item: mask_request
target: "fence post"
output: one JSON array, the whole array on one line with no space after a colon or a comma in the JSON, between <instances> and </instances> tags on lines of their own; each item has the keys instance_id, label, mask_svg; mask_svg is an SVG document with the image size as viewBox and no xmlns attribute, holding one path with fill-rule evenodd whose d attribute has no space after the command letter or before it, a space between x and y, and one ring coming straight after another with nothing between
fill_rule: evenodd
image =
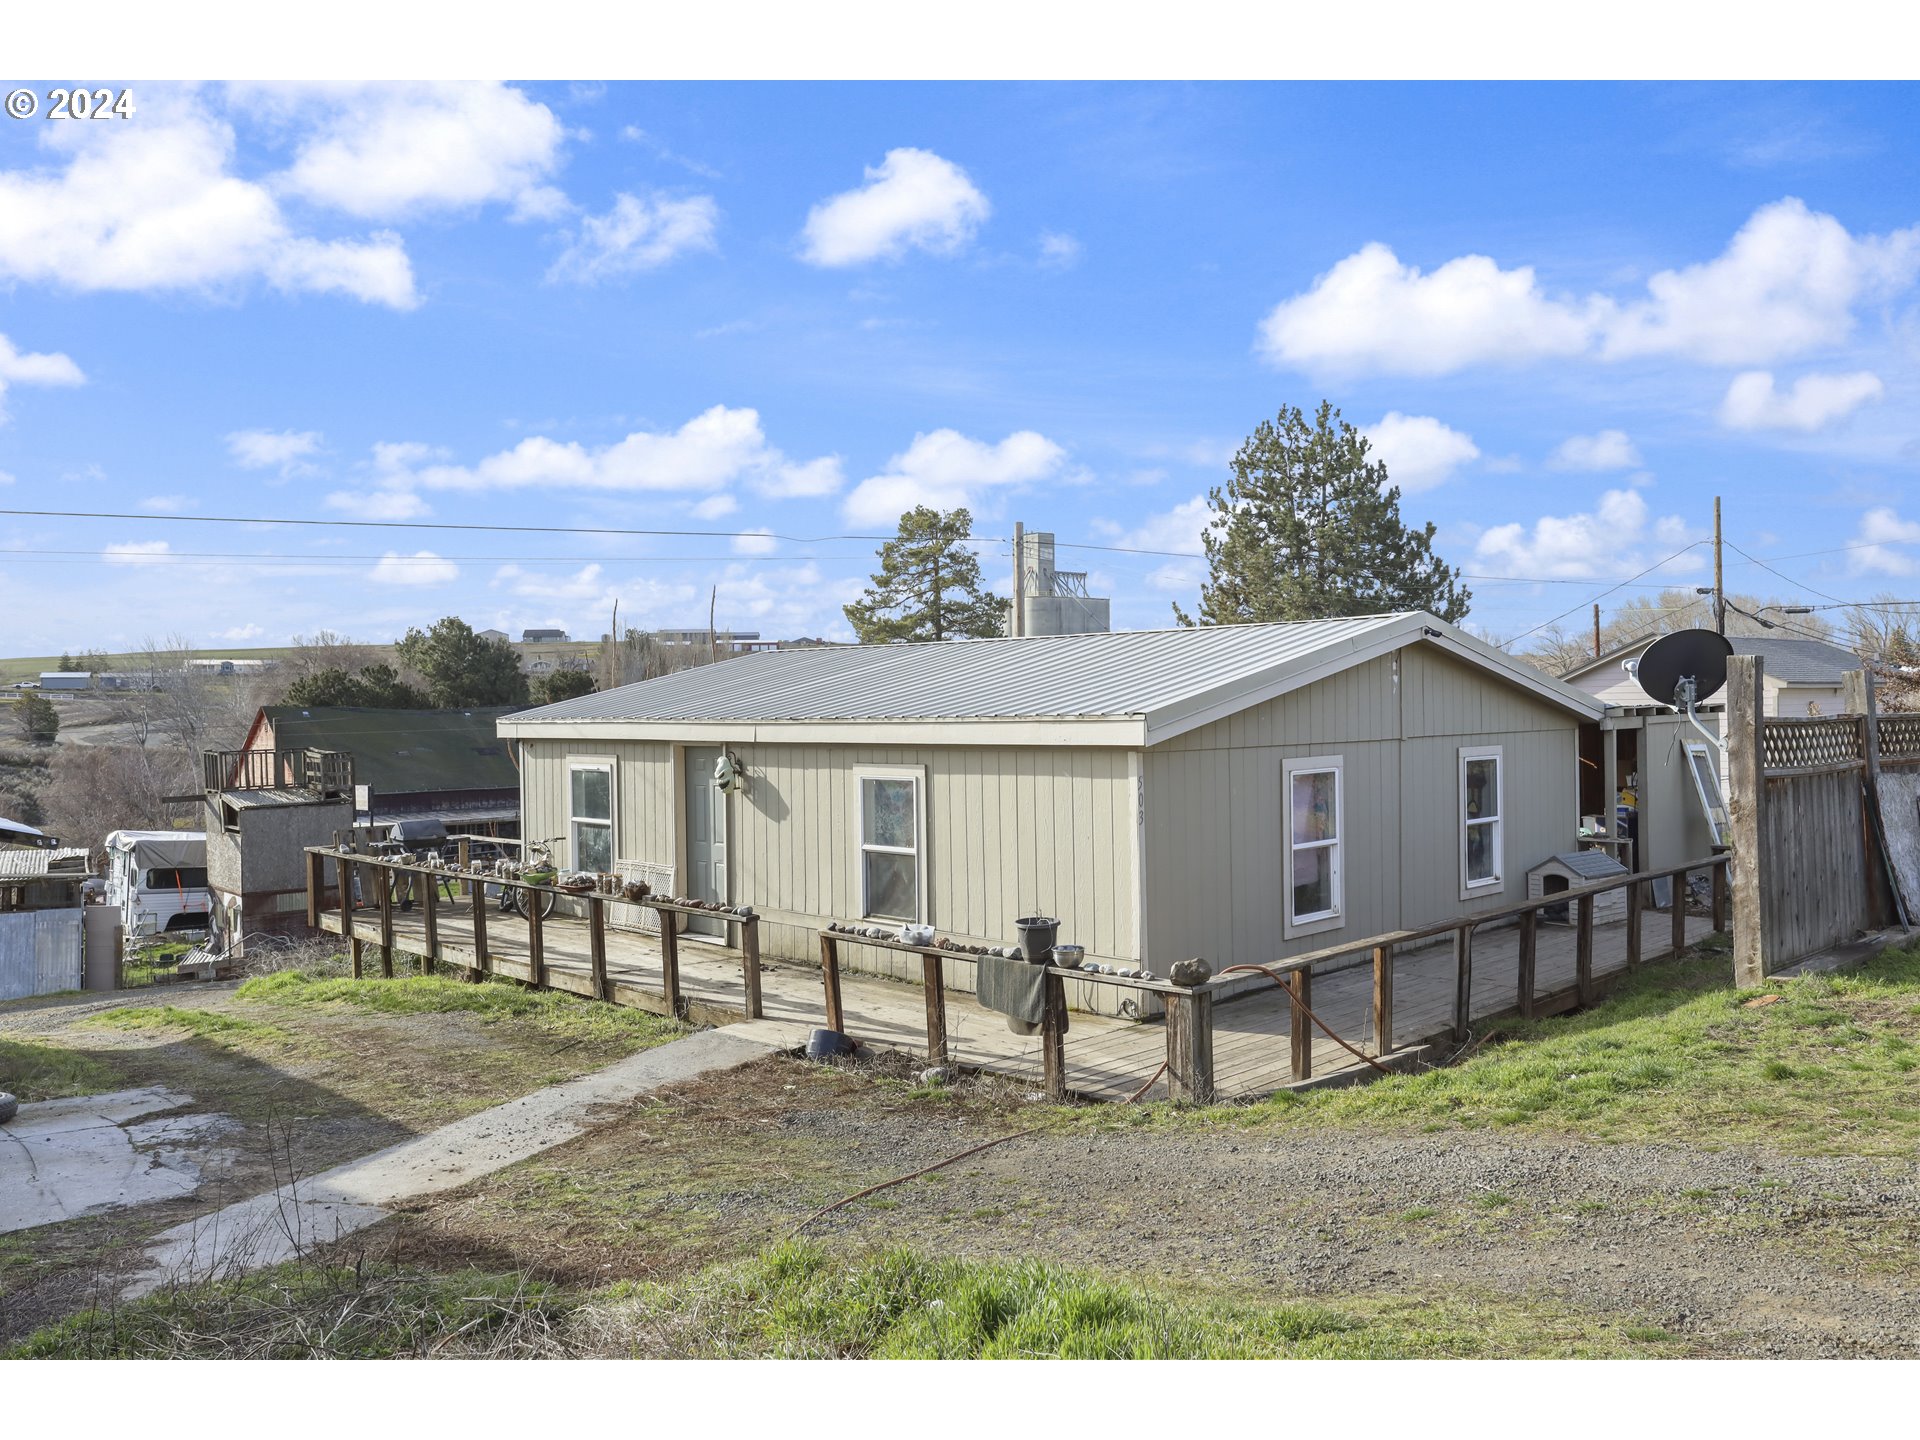
<instances>
[{"instance_id":1,"label":"fence post","mask_svg":"<svg viewBox=\"0 0 1920 1440\"><path fill-rule=\"evenodd\" d=\"M1530 909L1520 915L1517 988L1517 1005L1520 1016L1528 1021L1533 1018L1536 983L1537 955L1538 910Z\"/></svg>"},{"instance_id":2,"label":"fence post","mask_svg":"<svg viewBox=\"0 0 1920 1440\"><path fill-rule=\"evenodd\" d=\"M837 939L832 934L822 933L820 937L821 964L825 998L827 1029L842 1034L846 1033L840 982Z\"/></svg>"},{"instance_id":3,"label":"fence post","mask_svg":"<svg viewBox=\"0 0 1920 1440\"><path fill-rule=\"evenodd\" d=\"M1393 1026L1393 955L1391 945L1380 945L1373 949L1373 1016L1376 1050L1379 1055L1391 1053L1394 1047Z\"/></svg>"},{"instance_id":4,"label":"fence post","mask_svg":"<svg viewBox=\"0 0 1920 1440\"><path fill-rule=\"evenodd\" d=\"M1312 1074L1311 1046L1312 1042L1311 1022L1307 1012L1311 1005L1311 972L1304 967L1289 972L1287 986L1289 998L1290 1024L1289 1042L1291 1077L1295 1082L1309 1080Z\"/></svg>"},{"instance_id":5,"label":"fence post","mask_svg":"<svg viewBox=\"0 0 1920 1440\"><path fill-rule=\"evenodd\" d=\"M600 1001L611 1001L612 995L607 966L605 915L605 901L597 894L588 896L590 961L594 994Z\"/></svg>"},{"instance_id":6,"label":"fence post","mask_svg":"<svg viewBox=\"0 0 1920 1440\"><path fill-rule=\"evenodd\" d=\"M356 935L353 911L354 863L344 852L336 861L336 869L339 882L339 909L342 935L348 944L353 979L360 979L362 972L361 945Z\"/></svg>"},{"instance_id":7,"label":"fence post","mask_svg":"<svg viewBox=\"0 0 1920 1440\"><path fill-rule=\"evenodd\" d=\"M1686 947L1686 922L1688 893L1687 888L1689 872L1684 869L1674 872L1671 888L1673 900L1671 916L1671 956L1677 959Z\"/></svg>"},{"instance_id":8,"label":"fence post","mask_svg":"<svg viewBox=\"0 0 1920 1440\"><path fill-rule=\"evenodd\" d=\"M1711 868L1712 902L1712 926L1717 933L1725 933L1727 928L1729 893L1727 868L1726 864L1716 864Z\"/></svg>"},{"instance_id":9,"label":"fence post","mask_svg":"<svg viewBox=\"0 0 1920 1440\"><path fill-rule=\"evenodd\" d=\"M1591 893L1579 897L1576 903L1576 975L1578 1000L1581 1006L1591 1005L1593 997L1593 954L1595 898Z\"/></svg>"},{"instance_id":10,"label":"fence post","mask_svg":"<svg viewBox=\"0 0 1920 1440\"><path fill-rule=\"evenodd\" d=\"M1626 965L1629 972L1642 964L1643 938L1644 883L1637 874L1626 888L1627 920L1626 949Z\"/></svg>"},{"instance_id":11,"label":"fence post","mask_svg":"<svg viewBox=\"0 0 1920 1440\"><path fill-rule=\"evenodd\" d=\"M1169 1099L1176 1103L1209 1103L1213 1098L1212 996L1210 992L1194 990L1164 996L1166 1015L1167 1078Z\"/></svg>"},{"instance_id":12,"label":"fence post","mask_svg":"<svg viewBox=\"0 0 1920 1440\"><path fill-rule=\"evenodd\" d=\"M324 886L324 857L317 851L309 850L306 856L307 878L307 925L310 930L319 930Z\"/></svg>"},{"instance_id":13,"label":"fence post","mask_svg":"<svg viewBox=\"0 0 1920 1440\"><path fill-rule=\"evenodd\" d=\"M1766 914L1771 878L1770 858L1765 849L1765 784L1762 727L1764 723L1764 664L1761 657L1736 655L1729 658L1725 720L1728 749L1729 823L1731 832L1734 971L1736 984L1746 988L1764 983L1773 949Z\"/></svg>"},{"instance_id":14,"label":"fence post","mask_svg":"<svg viewBox=\"0 0 1920 1440\"><path fill-rule=\"evenodd\" d=\"M471 862L471 841L463 837L457 843L457 866L464 876L468 870ZM479 896L480 900L484 901L484 884L478 884L469 877L463 880L464 892L470 897Z\"/></svg>"},{"instance_id":15,"label":"fence post","mask_svg":"<svg viewBox=\"0 0 1920 1440\"><path fill-rule=\"evenodd\" d=\"M381 962L383 978L394 977L393 948L393 872L383 866L377 868L380 886L379 899L379 911L381 946L382 951Z\"/></svg>"},{"instance_id":16,"label":"fence post","mask_svg":"<svg viewBox=\"0 0 1920 1440\"><path fill-rule=\"evenodd\" d=\"M743 976L745 995L745 1017L749 1020L757 1020L763 1017L758 916L751 916L742 921Z\"/></svg>"},{"instance_id":17,"label":"fence post","mask_svg":"<svg viewBox=\"0 0 1920 1440\"><path fill-rule=\"evenodd\" d=\"M1067 1013L1063 978L1049 968L1043 979L1044 1006L1041 1031L1042 1039L1044 1088L1049 1100L1064 1101L1067 1097L1064 1037L1067 1026Z\"/></svg>"},{"instance_id":18,"label":"fence post","mask_svg":"<svg viewBox=\"0 0 1920 1440\"><path fill-rule=\"evenodd\" d=\"M1464 1043L1468 1037L1470 1019L1472 967L1472 924L1465 924L1455 929L1456 985L1454 1011L1454 1038L1457 1043Z\"/></svg>"},{"instance_id":19,"label":"fence post","mask_svg":"<svg viewBox=\"0 0 1920 1440\"><path fill-rule=\"evenodd\" d=\"M659 910L663 979L663 994L668 1006L669 1013L678 1019L685 1019L685 1004L681 994L677 932L678 928L678 915L673 911Z\"/></svg>"},{"instance_id":20,"label":"fence post","mask_svg":"<svg viewBox=\"0 0 1920 1440\"><path fill-rule=\"evenodd\" d=\"M438 929L438 884L433 876L428 875L420 888L422 892L422 915L425 939L425 952L421 957L421 975L431 974L434 963L438 957L439 944Z\"/></svg>"},{"instance_id":21,"label":"fence post","mask_svg":"<svg viewBox=\"0 0 1920 1440\"><path fill-rule=\"evenodd\" d=\"M935 1066L945 1066L949 1061L946 1011L944 997L943 961L938 955L923 955L923 986L925 995L928 1064Z\"/></svg>"},{"instance_id":22,"label":"fence post","mask_svg":"<svg viewBox=\"0 0 1920 1440\"><path fill-rule=\"evenodd\" d=\"M488 946L487 899L484 882L472 882L474 899L471 913L472 917L475 954L475 966L481 978L492 974Z\"/></svg>"}]
</instances>

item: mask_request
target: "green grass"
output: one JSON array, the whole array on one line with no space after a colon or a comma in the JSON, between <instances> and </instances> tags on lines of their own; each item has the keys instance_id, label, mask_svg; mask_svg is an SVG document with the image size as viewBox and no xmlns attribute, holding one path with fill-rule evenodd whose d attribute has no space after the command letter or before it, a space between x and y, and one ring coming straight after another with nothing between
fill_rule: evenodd
<instances>
[{"instance_id":1,"label":"green grass","mask_svg":"<svg viewBox=\"0 0 1920 1440\"><path fill-rule=\"evenodd\" d=\"M200 1037L224 1042L242 1039L271 1042L291 1040L289 1033L280 1027L234 1016L220 1011L188 1008L171 1005L136 1005L105 1011L77 1023L94 1027L136 1031L158 1029L178 1030Z\"/></svg>"},{"instance_id":2,"label":"green grass","mask_svg":"<svg viewBox=\"0 0 1920 1440\"><path fill-rule=\"evenodd\" d=\"M1493 1041L1460 1065L1347 1089L1284 1094L1251 1109L1210 1114L1230 1123L1368 1125L1422 1130L1503 1127L1581 1134L1606 1139L1674 1139L1707 1146L1757 1142L1800 1154L1911 1155L1920 1135L1920 951L1887 951L1859 970L1769 983L1781 1001L1750 1009L1756 991L1733 989L1720 955L1648 968L1586 1013L1534 1022L1501 1021Z\"/></svg>"},{"instance_id":3,"label":"green grass","mask_svg":"<svg viewBox=\"0 0 1920 1440\"><path fill-rule=\"evenodd\" d=\"M681 1280L572 1293L478 1270L443 1273L291 1265L224 1282L178 1287L123 1306L90 1310L38 1331L7 1353L8 1358L376 1358L451 1353L760 1358L1058 1358L1113 1359L1672 1355L1684 1349L1663 1332L1515 1302L1452 1296L1438 1303L1374 1296L1335 1307L1182 1294L1040 1262L939 1259L902 1248L845 1260L811 1244L790 1242Z\"/></svg>"},{"instance_id":4,"label":"green grass","mask_svg":"<svg viewBox=\"0 0 1920 1440\"><path fill-rule=\"evenodd\" d=\"M686 1028L674 1021L636 1009L606 1004L552 990L534 990L504 979L475 983L436 976L353 980L301 970L288 970L244 981L237 993L241 1001L272 1005L356 1007L392 1016L458 1012L475 1015L484 1023L519 1020L557 1037L606 1043L619 1041L637 1048L670 1040L686 1033Z\"/></svg>"},{"instance_id":5,"label":"green grass","mask_svg":"<svg viewBox=\"0 0 1920 1440\"><path fill-rule=\"evenodd\" d=\"M118 1071L85 1054L30 1042L0 1039L0 1089L14 1094L22 1103L107 1092L122 1088L126 1082Z\"/></svg>"}]
</instances>

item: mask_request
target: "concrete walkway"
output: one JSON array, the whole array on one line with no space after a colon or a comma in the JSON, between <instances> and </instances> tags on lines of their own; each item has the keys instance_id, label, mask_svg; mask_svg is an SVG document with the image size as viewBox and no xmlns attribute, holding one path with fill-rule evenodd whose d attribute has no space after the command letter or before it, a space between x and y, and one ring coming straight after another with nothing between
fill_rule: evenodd
<instances>
[{"instance_id":1,"label":"concrete walkway","mask_svg":"<svg viewBox=\"0 0 1920 1440\"><path fill-rule=\"evenodd\" d=\"M167 1284L222 1277L279 1263L379 1222L396 1203L452 1189L541 1153L590 1129L596 1107L624 1103L662 1087L753 1062L804 1041L804 1032L762 1026L707 1030L630 1056L598 1072L507 1102L361 1159L234 1204L161 1233L147 1248L147 1266L123 1288L122 1298L135 1299Z\"/></svg>"}]
</instances>

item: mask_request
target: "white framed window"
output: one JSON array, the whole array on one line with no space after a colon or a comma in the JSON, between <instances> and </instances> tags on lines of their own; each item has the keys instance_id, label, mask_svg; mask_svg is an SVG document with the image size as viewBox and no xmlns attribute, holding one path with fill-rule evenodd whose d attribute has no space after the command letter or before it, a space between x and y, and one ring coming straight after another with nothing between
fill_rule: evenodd
<instances>
[{"instance_id":1,"label":"white framed window","mask_svg":"<svg viewBox=\"0 0 1920 1440\"><path fill-rule=\"evenodd\" d=\"M614 872L614 762L610 759L570 759L568 763L569 824L569 848L565 863L575 869L603 873Z\"/></svg>"},{"instance_id":2,"label":"white framed window","mask_svg":"<svg viewBox=\"0 0 1920 1440\"><path fill-rule=\"evenodd\" d=\"M1343 772L1341 756L1290 759L1283 764L1284 807L1286 828L1286 903L1284 933L1289 937L1337 928L1344 923L1343 890L1344 832L1343 823Z\"/></svg>"},{"instance_id":3,"label":"white framed window","mask_svg":"<svg viewBox=\"0 0 1920 1440\"><path fill-rule=\"evenodd\" d=\"M1504 888L1504 845L1503 760L1501 747L1462 747L1459 755L1460 851L1463 899Z\"/></svg>"},{"instance_id":4,"label":"white framed window","mask_svg":"<svg viewBox=\"0 0 1920 1440\"><path fill-rule=\"evenodd\" d=\"M856 766L855 771L855 832L859 838L859 873L857 879L862 916L920 923L926 920L925 871L925 767L913 766Z\"/></svg>"}]
</instances>

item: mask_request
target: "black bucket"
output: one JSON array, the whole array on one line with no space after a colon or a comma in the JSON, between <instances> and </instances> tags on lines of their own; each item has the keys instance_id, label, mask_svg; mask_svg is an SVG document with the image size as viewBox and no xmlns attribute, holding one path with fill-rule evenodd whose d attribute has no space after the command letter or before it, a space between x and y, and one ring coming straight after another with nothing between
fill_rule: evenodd
<instances>
[{"instance_id":1,"label":"black bucket","mask_svg":"<svg viewBox=\"0 0 1920 1440\"><path fill-rule=\"evenodd\" d=\"M1047 963L1050 959L1060 923L1056 917L1031 916L1017 919L1015 923L1022 949L1027 960L1037 964Z\"/></svg>"},{"instance_id":2,"label":"black bucket","mask_svg":"<svg viewBox=\"0 0 1920 1440\"><path fill-rule=\"evenodd\" d=\"M825 1028L815 1028L810 1035L806 1050L807 1058L818 1061L850 1053L853 1048L851 1041L844 1033Z\"/></svg>"}]
</instances>

